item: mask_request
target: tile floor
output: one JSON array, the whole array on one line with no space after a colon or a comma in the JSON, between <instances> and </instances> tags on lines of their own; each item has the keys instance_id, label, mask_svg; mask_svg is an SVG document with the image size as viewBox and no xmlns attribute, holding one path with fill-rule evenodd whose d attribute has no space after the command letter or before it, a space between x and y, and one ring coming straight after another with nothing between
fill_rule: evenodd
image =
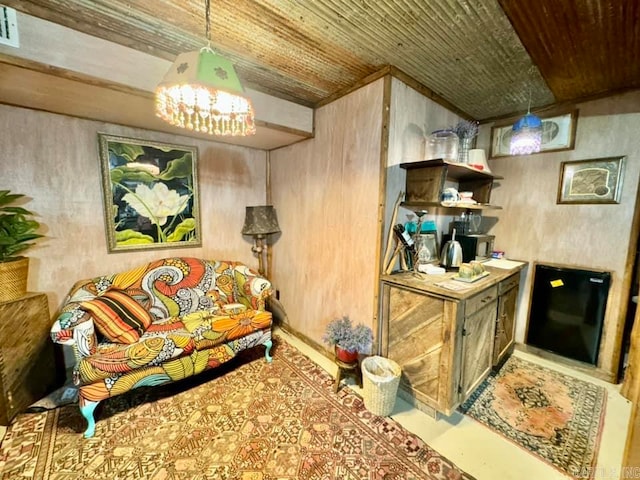
<instances>
[{"instance_id":1,"label":"tile floor","mask_svg":"<svg viewBox=\"0 0 640 480\"><path fill-rule=\"evenodd\" d=\"M459 413L437 420L414 408L404 401L398 398L393 412L391 416L408 430L417 435L433 448L478 480L566 480L568 477L520 447L505 439L471 418ZM619 480L620 470L630 412L630 403L619 394L619 386L602 381L526 352L517 351L513 354L557 371L606 387L608 394L604 426L594 478L598 480ZM280 330L276 332L334 376L337 371L335 364L297 338ZM358 392L359 388L349 378L345 381Z\"/></svg>"},{"instance_id":2,"label":"tile floor","mask_svg":"<svg viewBox=\"0 0 640 480\"><path fill-rule=\"evenodd\" d=\"M401 399L397 399L395 407L391 416L408 430L417 435L433 448L478 480L567 480L566 476L528 452L500 436L474 420L459 413L437 420L412 407ZM619 386L609 384L526 352L516 351L514 354L549 368L601 385L607 389L608 395L603 433L594 478L598 480L618 480L630 411L630 403L619 394ZM297 338L281 330L276 332L335 377L336 369L334 362L313 349ZM349 378L345 381L358 392L359 388ZM0 440L5 436L6 428L0 426Z\"/></svg>"}]
</instances>

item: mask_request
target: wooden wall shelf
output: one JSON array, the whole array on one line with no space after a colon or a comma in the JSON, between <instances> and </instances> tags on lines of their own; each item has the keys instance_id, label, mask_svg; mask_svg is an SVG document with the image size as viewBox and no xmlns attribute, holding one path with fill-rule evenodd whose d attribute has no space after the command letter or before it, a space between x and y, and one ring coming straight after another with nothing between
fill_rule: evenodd
<instances>
[{"instance_id":1,"label":"wooden wall shelf","mask_svg":"<svg viewBox=\"0 0 640 480\"><path fill-rule=\"evenodd\" d=\"M461 163L450 162L440 159L434 159L432 160L428 160L413 162L408 162L400 164L401 168L408 170L423 168L428 168L442 166L446 166L448 171L448 177L452 179L461 180L465 180L483 178L496 180L503 179L504 177L482 170L477 169Z\"/></svg>"},{"instance_id":2,"label":"wooden wall shelf","mask_svg":"<svg viewBox=\"0 0 640 480\"><path fill-rule=\"evenodd\" d=\"M410 210L419 210L429 208L445 208L449 209L472 210L487 210L494 209L492 210L503 209L499 206L486 204L464 204L460 203L453 205L440 202L402 202L400 205Z\"/></svg>"},{"instance_id":3,"label":"wooden wall shelf","mask_svg":"<svg viewBox=\"0 0 640 480\"><path fill-rule=\"evenodd\" d=\"M407 170L406 177L406 194L404 206L408 208L432 207L453 208L462 208L470 210L495 209L500 207L490 204L490 196L494 181L503 177L487 172L473 168L465 164L451 163L440 159L415 162L403 163L399 166ZM473 193L473 199L477 201L478 205L461 205L449 206L441 204L441 196L445 186L445 182L457 183L457 191L469 191Z\"/></svg>"}]
</instances>

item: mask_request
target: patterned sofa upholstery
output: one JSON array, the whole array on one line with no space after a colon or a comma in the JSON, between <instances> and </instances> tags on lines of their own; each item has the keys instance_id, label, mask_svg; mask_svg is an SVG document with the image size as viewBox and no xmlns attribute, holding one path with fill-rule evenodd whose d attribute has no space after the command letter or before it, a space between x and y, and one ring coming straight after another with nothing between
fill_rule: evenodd
<instances>
[{"instance_id":1,"label":"patterned sofa upholstery","mask_svg":"<svg viewBox=\"0 0 640 480\"><path fill-rule=\"evenodd\" d=\"M76 359L73 375L75 384L79 387L80 409L88 424L84 436L88 438L95 434L94 410L101 400L121 394L138 387L159 385L195 375L205 370L214 368L235 357L238 352L259 345L266 345L265 358L270 362L272 316L265 308L266 299L271 293L270 282L239 262L214 261L183 257L176 257L159 260L128 271L77 282L70 291L51 330L53 342L72 346Z\"/></svg>"}]
</instances>

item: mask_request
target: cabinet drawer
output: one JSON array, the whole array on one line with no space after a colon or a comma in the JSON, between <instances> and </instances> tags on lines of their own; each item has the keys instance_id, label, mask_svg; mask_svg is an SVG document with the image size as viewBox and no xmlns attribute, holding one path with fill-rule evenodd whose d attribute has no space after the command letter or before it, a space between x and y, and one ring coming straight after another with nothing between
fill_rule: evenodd
<instances>
[{"instance_id":1,"label":"cabinet drawer","mask_svg":"<svg viewBox=\"0 0 640 480\"><path fill-rule=\"evenodd\" d=\"M500 282L498 286L498 294L501 295L514 287L519 286L519 274L515 274Z\"/></svg>"},{"instance_id":2,"label":"cabinet drawer","mask_svg":"<svg viewBox=\"0 0 640 480\"><path fill-rule=\"evenodd\" d=\"M465 317L471 315L491 302L497 298L498 294L498 289L496 285L495 285L470 298L471 299L466 300L465 307Z\"/></svg>"}]
</instances>

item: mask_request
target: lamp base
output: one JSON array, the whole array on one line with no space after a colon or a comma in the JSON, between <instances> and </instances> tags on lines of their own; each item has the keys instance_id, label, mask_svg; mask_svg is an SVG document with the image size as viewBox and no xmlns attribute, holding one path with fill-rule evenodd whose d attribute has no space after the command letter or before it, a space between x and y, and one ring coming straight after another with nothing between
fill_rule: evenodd
<instances>
[{"instance_id":1,"label":"lamp base","mask_svg":"<svg viewBox=\"0 0 640 480\"><path fill-rule=\"evenodd\" d=\"M255 235L254 238L255 243L252 248L252 252L257 255L258 259L258 272L261 276L265 276L264 265L264 253L265 249L264 240L264 235Z\"/></svg>"}]
</instances>

